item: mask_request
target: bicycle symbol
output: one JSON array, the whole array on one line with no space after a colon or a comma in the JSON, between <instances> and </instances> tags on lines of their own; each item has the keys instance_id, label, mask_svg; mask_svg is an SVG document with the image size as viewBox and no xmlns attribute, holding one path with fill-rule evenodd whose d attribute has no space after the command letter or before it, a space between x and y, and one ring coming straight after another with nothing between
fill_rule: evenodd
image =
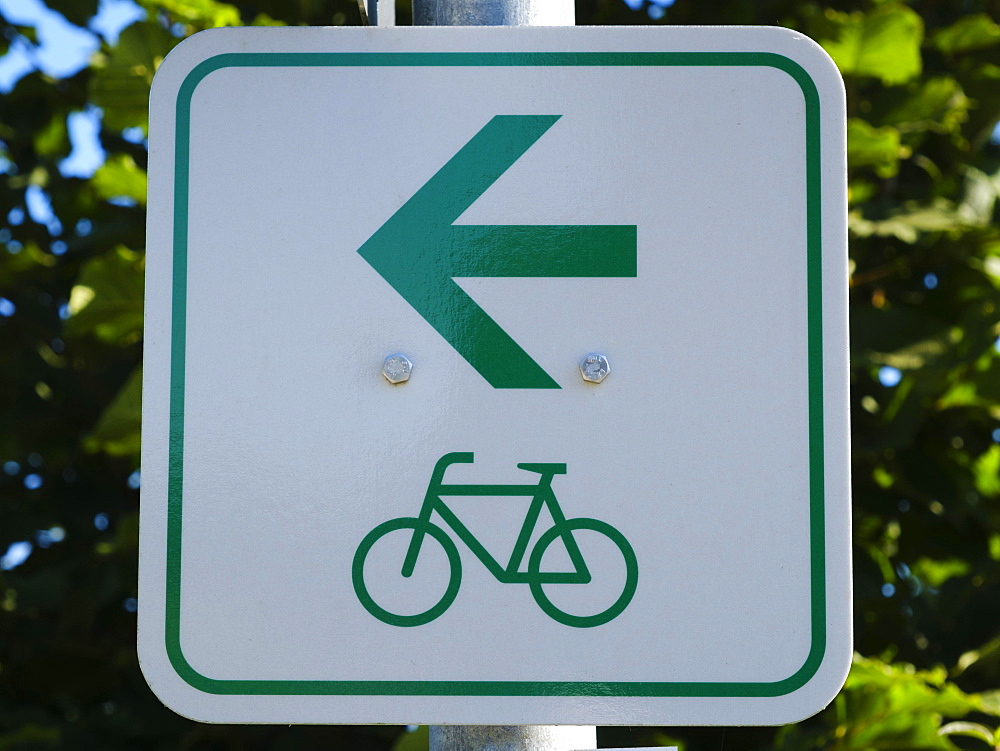
<instances>
[{"instance_id":1,"label":"bicycle symbol","mask_svg":"<svg viewBox=\"0 0 1000 751\"><path fill-rule=\"evenodd\" d=\"M363 538L354 556L352 570L353 585L360 602L371 615L390 625L408 627L424 625L442 615L455 600L461 583L461 560L456 544L444 529L430 520L434 511L500 583L527 583L536 602L543 612L562 624L582 628L602 625L617 617L629 604L636 590L638 571L636 555L624 535L606 522L589 518L565 518L551 485L554 475L566 473L566 465L558 463L519 463L517 468L540 474L537 484L519 485L482 485L444 484L443 477L448 466L458 463L474 463L473 452L448 453L437 461L418 517L394 518L377 526ZM398 615L375 602L365 582L365 565L372 548L383 538L399 530L412 531L402 566L401 577L411 578L424 542L429 538L442 546L450 569L450 577L444 593L436 603L419 613ZM607 538L624 558L625 578L623 591L609 607L591 615L580 615L566 612L555 605L543 587L555 584L591 584L592 576L573 533L586 530ZM443 499L448 496L529 496L531 501L507 565L502 566L452 511ZM542 571L542 561L547 549L557 540L563 541L573 571ZM542 508L548 509L554 523L538 539L528 556L527 571L519 571Z\"/></svg>"}]
</instances>

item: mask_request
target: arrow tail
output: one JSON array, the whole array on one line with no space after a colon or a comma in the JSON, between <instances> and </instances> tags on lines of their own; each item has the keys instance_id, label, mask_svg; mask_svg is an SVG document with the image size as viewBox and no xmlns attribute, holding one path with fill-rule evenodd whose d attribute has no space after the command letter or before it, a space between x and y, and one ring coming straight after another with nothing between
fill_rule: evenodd
<instances>
[{"instance_id":1,"label":"arrow tail","mask_svg":"<svg viewBox=\"0 0 1000 751\"><path fill-rule=\"evenodd\" d=\"M564 225L542 226L535 225L473 226L460 225L452 227L448 237L449 263L452 277L635 277L637 273L637 228L633 225Z\"/></svg>"}]
</instances>

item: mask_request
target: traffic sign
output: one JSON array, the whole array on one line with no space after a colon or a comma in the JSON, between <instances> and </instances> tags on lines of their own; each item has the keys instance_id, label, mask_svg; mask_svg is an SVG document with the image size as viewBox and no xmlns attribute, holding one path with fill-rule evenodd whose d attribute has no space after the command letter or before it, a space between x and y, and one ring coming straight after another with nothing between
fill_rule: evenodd
<instances>
[{"instance_id":1,"label":"traffic sign","mask_svg":"<svg viewBox=\"0 0 1000 751\"><path fill-rule=\"evenodd\" d=\"M845 115L843 87L833 64L815 44L792 31L767 28L431 28L229 29L200 33L177 47L157 72L151 97L139 630L140 665L157 696L183 715L214 722L496 724L770 724L796 721L825 707L843 684L851 653L846 297Z\"/></svg>"}]
</instances>

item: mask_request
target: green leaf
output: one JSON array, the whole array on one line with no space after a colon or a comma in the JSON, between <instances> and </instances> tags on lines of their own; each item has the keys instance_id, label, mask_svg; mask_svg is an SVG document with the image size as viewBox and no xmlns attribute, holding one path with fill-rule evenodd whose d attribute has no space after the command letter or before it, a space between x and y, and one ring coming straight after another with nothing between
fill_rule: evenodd
<instances>
[{"instance_id":1,"label":"green leaf","mask_svg":"<svg viewBox=\"0 0 1000 751\"><path fill-rule=\"evenodd\" d=\"M102 451L112 456L129 457L137 464L139 460L141 444L141 413L142 371L140 365L132 374L110 404L104 411L92 433L86 439L84 445L90 451Z\"/></svg>"},{"instance_id":2,"label":"green leaf","mask_svg":"<svg viewBox=\"0 0 1000 751\"><path fill-rule=\"evenodd\" d=\"M851 334L853 357L858 364L867 367L872 364L893 366L904 370L922 368L941 356L952 342L951 328L922 309L898 305L887 309L866 308L858 306L851 310Z\"/></svg>"},{"instance_id":3,"label":"green leaf","mask_svg":"<svg viewBox=\"0 0 1000 751\"><path fill-rule=\"evenodd\" d=\"M891 488L895 481L895 476L884 467L878 466L872 471L872 476L877 485L883 489Z\"/></svg>"},{"instance_id":4,"label":"green leaf","mask_svg":"<svg viewBox=\"0 0 1000 751\"><path fill-rule=\"evenodd\" d=\"M98 7L98 0L59 0L50 4L53 8L64 16L69 22L78 26L85 27L90 19L97 13Z\"/></svg>"},{"instance_id":5,"label":"green leaf","mask_svg":"<svg viewBox=\"0 0 1000 751\"><path fill-rule=\"evenodd\" d=\"M31 44L37 46L39 42L37 30L36 26L30 26L16 25L11 27L25 40Z\"/></svg>"},{"instance_id":6,"label":"green leaf","mask_svg":"<svg viewBox=\"0 0 1000 751\"><path fill-rule=\"evenodd\" d=\"M977 663L984 659L995 658L1000 654L1000 636L998 636L975 649L967 651L960 656L956 663L954 674L960 675ZM1000 714L1000 689L981 693L979 697L980 703L980 711L996 716Z\"/></svg>"},{"instance_id":7,"label":"green leaf","mask_svg":"<svg viewBox=\"0 0 1000 751\"><path fill-rule=\"evenodd\" d=\"M893 237L910 244L916 243L925 232L949 232L968 228L971 224L963 218L963 214L945 201L938 201L933 205L924 207L909 205L883 219L865 219L859 209L851 212L848 219L849 229L853 235L860 238L871 237Z\"/></svg>"},{"instance_id":8,"label":"green leaf","mask_svg":"<svg viewBox=\"0 0 1000 751\"><path fill-rule=\"evenodd\" d=\"M933 34L930 41L931 45L948 54L952 54L989 47L1000 43L1000 28L985 12L960 18L956 23Z\"/></svg>"},{"instance_id":9,"label":"green leaf","mask_svg":"<svg viewBox=\"0 0 1000 751\"><path fill-rule=\"evenodd\" d=\"M852 206L858 204L862 204L874 198L878 192L878 186L875 181L856 178L849 181L849 204Z\"/></svg>"},{"instance_id":10,"label":"green leaf","mask_svg":"<svg viewBox=\"0 0 1000 751\"><path fill-rule=\"evenodd\" d=\"M904 99L890 109L880 120L885 124L892 125L902 132L907 133L920 132L957 133L962 125L967 119L971 102L958 82L953 77L939 76L910 86Z\"/></svg>"},{"instance_id":11,"label":"green leaf","mask_svg":"<svg viewBox=\"0 0 1000 751\"><path fill-rule=\"evenodd\" d=\"M872 167L878 176L884 178L892 177L898 172L900 159L909 155L909 150L901 144L899 130L889 126L876 128L866 121L858 118L849 118L847 125L848 149L848 163L850 168Z\"/></svg>"},{"instance_id":12,"label":"green leaf","mask_svg":"<svg viewBox=\"0 0 1000 751\"><path fill-rule=\"evenodd\" d=\"M835 748L844 751L870 751L874 749L955 749L946 737L939 734L943 717L958 718L979 708L978 696L966 694L949 682L943 669L920 671L905 663L889 664L877 659L855 655L851 671L844 688L837 700L835 710L825 713L827 732L809 744L808 725L790 726L779 736L778 751L801 751L808 748Z\"/></svg>"},{"instance_id":13,"label":"green leaf","mask_svg":"<svg viewBox=\"0 0 1000 751\"><path fill-rule=\"evenodd\" d=\"M392 751L427 751L429 744L429 728L425 725L421 725L411 732L405 732L397 738L392 747Z\"/></svg>"},{"instance_id":14,"label":"green leaf","mask_svg":"<svg viewBox=\"0 0 1000 751\"><path fill-rule=\"evenodd\" d=\"M138 23L130 26L123 31L115 48L95 60L95 71L90 80L90 95L93 103L104 110L103 120L105 127L119 131L129 127L147 128L149 91L153 75L165 56L179 41L165 30L154 24Z\"/></svg>"},{"instance_id":15,"label":"green leaf","mask_svg":"<svg viewBox=\"0 0 1000 751\"><path fill-rule=\"evenodd\" d=\"M70 295L69 306L70 315L65 325L65 333L70 337L91 336L102 341L123 346L137 342L141 338L143 319L143 281L144 259L142 255L120 245L114 250L94 258L84 265Z\"/></svg>"},{"instance_id":16,"label":"green leaf","mask_svg":"<svg viewBox=\"0 0 1000 751\"><path fill-rule=\"evenodd\" d=\"M959 559L937 560L922 556L911 567L913 574L931 587L938 588L950 579L968 574L971 567L967 561Z\"/></svg>"},{"instance_id":17,"label":"green leaf","mask_svg":"<svg viewBox=\"0 0 1000 751\"><path fill-rule=\"evenodd\" d=\"M879 6L869 14L855 12L850 14L827 11L826 16L828 22L824 28L830 36L818 39L837 64L843 75L876 78L889 86L904 83L919 75L922 69L920 49L924 33L923 21L916 12L904 5L896 3L889 3Z\"/></svg>"},{"instance_id":18,"label":"green leaf","mask_svg":"<svg viewBox=\"0 0 1000 751\"><path fill-rule=\"evenodd\" d=\"M980 704L980 711L993 716L1000 716L1000 688L995 690L987 691L979 694ZM994 652L1000 649L1000 636L991 642ZM983 651L990 646L987 644Z\"/></svg>"},{"instance_id":19,"label":"green leaf","mask_svg":"<svg viewBox=\"0 0 1000 751\"><path fill-rule=\"evenodd\" d=\"M991 729L977 723L962 721L957 721L946 724L939 730L939 734L944 735L958 735L972 737L985 741L992 749L993 745L993 733Z\"/></svg>"},{"instance_id":20,"label":"green leaf","mask_svg":"<svg viewBox=\"0 0 1000 751\"><path fill-rule=\"evenodd\" d=\"M977 458L973 465L973 469L976 489L983 495L989 497L995 497L1000 496L1000 445L993 444Z\"/></svg>"},{"instance_id":21,"label":"green leaf","mask_svg":"<svg viewBox=\"0 0 1000 751\"><path fill-rule=\"evenodd\" d=\"M207 28L233 26L242 25L241 14L235 6L213 0L144 0L143 4L150 13L161 12L169 13L172 19L193 26L195 31Z\"/></svg>"},{"instance_id":22,"label":"green leaf","mask_svg":"<svg viewBox=\"0 0 1000 751\"><path fill-rule=\"evenodd\" d=\"M959 211L970 226L988 226L992 223L995 205L1000 198L1000 171L990 174L969 166L965 171L964 194L962 202L959 207Z\"/></svg>"},{"instance_id":23,"label":"green leaf","mask_svg":"<svg viewBox=\"0 0 1000 751\"><path fill-rule=\"evenodd\" d=\"M264 13L258 13L253 19L249 25L254 26L270 26L274 27L279 26L287 26L287 23L281 20L275 19Z\"/></svg>"},{"instance_id":24,"label":"green leaf","mask_svg":"<svg viewBox=\"0 0 1000 751\"><path fill-rule=\"evenodd\" d=\"M124 197L134 200L143 207L146 203L147 185L147 176L145 171L138 166L130 155L124 154L118 154L108 159L102 167L92 176L92 183L99 196L105 200Z\"/></svg>"},{"instance_id":25,"label":"green leaf","mask_svg":"<svg viewBox=\"0 0 1000 751\"><path fill-rule=\"evenodd\" d=\"M25 749L58 748L61 741L61 733L58 728L41 726L33 724L25 724L18 729L0 734L0 751L18 751Z\"/></svg>"},{"instance_id":26,"label":"green leaf","mask_svg":"<svg viewBox=\"0 0 1000 751\"><path fill-rule=\"evenodd\" d=\"M944 409L975 406L987 408L1000 405L1000 358L992 356L983 364L966 373L963 378L952 383L950 388L939 398L938 407Z\"/></svg>"},{"instance_id":27,"label":"green leaf","mask_svg":"<svg viewBox=\"0 0 1000 751\"><path fill-rule=\"evenodd\" d=\"M65 155L69 153L70 145L66 121L64 116L57 114L52 118L44 129L36 133L33 140L34 148L39 155L51 157L58 155Z\"/></svg>"}]
</instances>

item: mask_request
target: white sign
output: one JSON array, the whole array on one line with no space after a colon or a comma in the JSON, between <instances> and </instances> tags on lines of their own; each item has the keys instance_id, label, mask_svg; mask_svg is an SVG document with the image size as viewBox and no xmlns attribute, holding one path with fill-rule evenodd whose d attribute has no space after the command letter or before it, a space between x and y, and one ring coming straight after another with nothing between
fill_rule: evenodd
<instances>
[{"instance_id":1,"label":"white sign","mask_svg":"<svg viewBox=\"0 0 1000 751\"><path fill-rule=\"evenodd\" d=\"M845 111L840 75L818 46L794 32L769 28L268 28L200 33L174 50L155 77L151 105L139 632L141 667L158 697L182 715L216 722L498 724L772 724L798 720L825 707L843 684L851 653L846 292Z\"/></svg>"}]
</instances>

